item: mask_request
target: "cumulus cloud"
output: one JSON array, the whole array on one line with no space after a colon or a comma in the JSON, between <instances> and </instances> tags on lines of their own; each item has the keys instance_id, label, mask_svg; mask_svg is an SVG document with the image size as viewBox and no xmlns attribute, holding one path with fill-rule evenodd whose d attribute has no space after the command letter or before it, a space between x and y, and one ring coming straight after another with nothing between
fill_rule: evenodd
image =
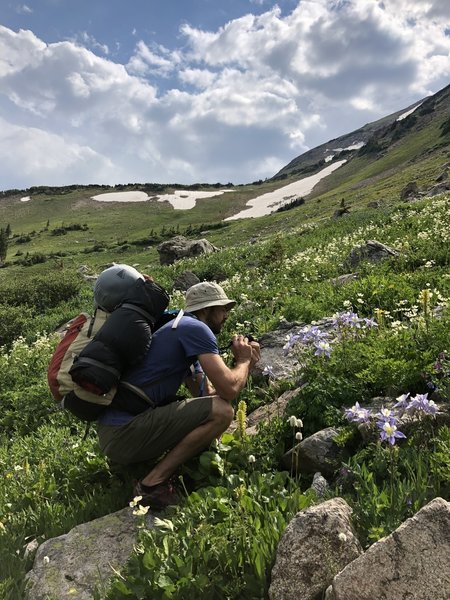
<instances>
[{"instance_id":1,"label":"cumulus cloud","mask_svg":"<svg viewBox=\"0 0 450 600\"><path fill-rule=\"evenodd\" d=\"M165 182L224 181L245 182L270 176L303 151L407 105L447 85L450 72L449 10L445 1L403 0L301 0L288 15L275 6L258 15L249 14L230 21L213 32L186 24L181 29L181 47L171 49L139 39L126 65L115 63L88 33L75 40L48 44L29 31L0 28L0 167L0 179L4 187L26 187L47 176L47 183L155 181ZM15 138L16 159L7 155Z\"/></svg>"},{"instance_id":2,"label":"cumulus cloud","mask_svg":"<svg viewBox=\"0 0 450 600\"><path fill-rule=\"evenodd\" d=\"M154 50L150 49L142 40L137 43L135 52L128 63L127 70L132 74L142 75L153 74L159 75L164 77L169 75L177 66L182 60L180 55L177 51L172 52L161 45L155 45Z\"/></svg>"},{"instance_id":3,"label":"cumulus cloud","mask_svg":"<svg viewBox=\"0 0 450 600\"><path fill-rule=\"evenodd\" d=\"M0 146L0 159L2 175L8 171L21 173L22 188L37 185L63 185L70 181L81 181L88 184L94 168L102 178L111 171L113 166L109 158L101 156L89 146L82 146L67 140L60 136L32 127L26 127L13 125L0 118L0 128L2 132L2 138Z\"/></svg>"}]
</instances>

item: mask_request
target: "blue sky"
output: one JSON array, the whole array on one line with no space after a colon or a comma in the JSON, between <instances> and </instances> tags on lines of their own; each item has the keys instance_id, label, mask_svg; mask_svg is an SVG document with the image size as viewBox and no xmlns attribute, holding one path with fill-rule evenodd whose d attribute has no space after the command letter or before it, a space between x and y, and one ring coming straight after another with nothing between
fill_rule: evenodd
<instances>
[{"instance_id":1,"label":"blue sky","mask_svg":"<svg viewBox=\"0 0 450 600\"><path fill-rule=\"evenodd\" d=\"M203 182L244 183L271 176L304 151L404 107L446 86L450 79L450 4L445 0L290 0L164 0L3 0L0 7L0 189L80 183L172 182L183 183Z\"/></svg>"}]
</instances>

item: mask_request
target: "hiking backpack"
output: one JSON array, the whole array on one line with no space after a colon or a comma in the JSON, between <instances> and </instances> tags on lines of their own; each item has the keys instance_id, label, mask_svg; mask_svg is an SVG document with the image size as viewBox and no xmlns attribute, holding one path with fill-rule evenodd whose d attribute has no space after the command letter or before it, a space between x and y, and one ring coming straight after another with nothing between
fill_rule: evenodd
<instances>
[{"instance_id":1,"label":"hiking backpack","mask_svg":"<svg viewBox=\"0 0 450 600\"><path fill-rule=\"evenodd\" d=\"M67 324L61 340L57 346L48 366L47 377L50 390L55 401L61 403L65 397L71 393L75 393L80 398L95 405L110 405L117 389L112 389L106 394L101 396L82 387L73 381L70 372L75 359L87 345L93 337L102 327L109 315L105 310L97 309L92 317L86 313L81 313Z\"/></svg>"},{"instance_id":2,"label":"hiking backpack","mask_svg":"<svg viewBox=\"0 0 450 600\"><path fill-rule=\"evenodd\" d=\"M82 313L68 323L64 336L58 345L50 361L47 374L49 386L54 399L80 419L87 421L96 420L107 406L112 404L133 414L137 414L153 403L142 390L122 380L122 373L141 360L150 347L152 336L152 327L167 307L169 298L164 289L152 281L136 280L122 304L109 313L98 307L93 316ZM126 389L126 393L116 396L119 385Z\"/></svg>"}]
</instances>

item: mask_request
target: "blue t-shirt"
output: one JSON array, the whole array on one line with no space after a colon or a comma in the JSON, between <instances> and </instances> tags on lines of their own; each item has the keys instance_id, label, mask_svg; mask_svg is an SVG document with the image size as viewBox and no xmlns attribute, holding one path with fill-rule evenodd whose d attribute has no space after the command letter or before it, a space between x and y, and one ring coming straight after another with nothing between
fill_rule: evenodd
<instances>
[{"instance_id":1,"label":"blue t-shirt","mask_svg":"<svg viewBox=\"0 0 450 600\"><path fill-rule=\"evenodd\" d=\"M209 353L218 354L219 352L216 338L208 326L194 317L183 315L176 328L172 328L173 320L167 323L154 333L150 349L141 363L122 376L124 380L140 388L158 405L164 404L165 399L176 394L181 385L190 372L190 368L197 360L198 355ZM101 415L99 422L106 425L123 424L131 420L133 416L115 409L108 408Z\"/></svg>"}]
</instances>

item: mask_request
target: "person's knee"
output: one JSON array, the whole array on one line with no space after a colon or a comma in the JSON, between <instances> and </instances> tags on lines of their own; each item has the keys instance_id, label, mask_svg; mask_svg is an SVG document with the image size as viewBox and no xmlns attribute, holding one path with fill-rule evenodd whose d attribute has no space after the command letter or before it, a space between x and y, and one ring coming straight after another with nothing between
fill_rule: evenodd
<instances>
[{"instance_id":1,"label":"person's knee","mask_svg":"<svg viewBox=\"0 0 450 600\"><path fill-rule=\"evenodd\" d=\"M233 420L234 416L234 412L233 408L230 403L223 399L218 396L213 399L212 412L212 417L218 424L222 425L224 430L230 425Z\"/></svg>"}]
</instances>

